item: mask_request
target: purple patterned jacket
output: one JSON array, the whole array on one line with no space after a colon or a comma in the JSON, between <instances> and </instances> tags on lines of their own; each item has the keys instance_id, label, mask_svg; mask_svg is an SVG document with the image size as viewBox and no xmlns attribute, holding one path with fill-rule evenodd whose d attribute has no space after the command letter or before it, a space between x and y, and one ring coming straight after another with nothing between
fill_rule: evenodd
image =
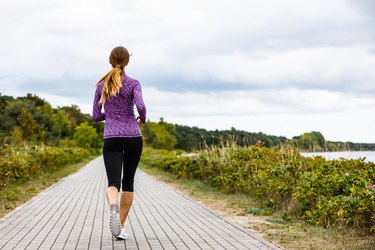
<instances>
[{"instance_id":1,"label":"purple patterned jacket","mask_svg":"<svg viewBox=\"0 0 375 250\"><path fill-rule=\"evenodd\" d=\"M102 104L99 102L103 87L103 82L99 83L96 89L93 105L93 112L92 116L94 121L101 121L105 120L104 139L116 137L138 137L142 135L134 113L134 103L136 107L141 121L145 124L146 116L146 108L142 96L141 84L136 80L128 77L123 70L122 76L123 74L122 86L119 92L116 96L107 99L104 105L104 113L102 113Z\"/></svg>"}]
</instances>

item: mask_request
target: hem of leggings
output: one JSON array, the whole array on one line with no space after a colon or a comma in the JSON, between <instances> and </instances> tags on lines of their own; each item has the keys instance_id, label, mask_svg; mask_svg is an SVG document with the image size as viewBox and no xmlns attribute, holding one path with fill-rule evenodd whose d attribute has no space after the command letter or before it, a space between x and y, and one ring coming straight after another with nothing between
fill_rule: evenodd
<instances>
[{"instance_id":1,"label":"hem of leggings","mask_svg":"<svg viewBox=\"0 0 375 250\"><path fill-rule=\"evenodd\" d=\"M121 186L119 189L117 186L113 185L108 185L107 188L112 187L116 188L118 191L119 193L121 189Z\"/></svg>"}]
</instances>

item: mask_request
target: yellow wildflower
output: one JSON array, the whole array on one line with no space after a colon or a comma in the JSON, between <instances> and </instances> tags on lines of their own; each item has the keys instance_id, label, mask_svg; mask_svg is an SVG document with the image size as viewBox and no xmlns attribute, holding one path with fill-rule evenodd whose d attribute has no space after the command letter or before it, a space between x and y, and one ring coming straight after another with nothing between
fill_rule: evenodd
<instances>
[{"instance_id":1,"label":"yellow wildflower","mask_svg":"<svg viewBox=\"0 0 375 250\"><path fill-rule=\"evenodd\" d=\"M337 213L338 216L340 217L344 215L345 211L342 209L340 209Z\"/></svg>"}]
</instances>

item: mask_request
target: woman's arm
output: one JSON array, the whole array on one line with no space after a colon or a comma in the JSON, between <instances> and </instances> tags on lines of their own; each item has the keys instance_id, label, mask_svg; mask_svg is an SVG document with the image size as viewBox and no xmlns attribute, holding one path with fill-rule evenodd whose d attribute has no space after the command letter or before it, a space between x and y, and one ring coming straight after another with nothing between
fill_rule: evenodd
<instances>
[{"instance_id":1,"label":"woman's arm","mask_svg":"<svg viewBox=\"0 0 375 250\"><path fill-rule=\"evenodd\" d=\"M144 124L146 121L146 107L144 103L142 95L142 91L140 83L138 82L134 88L133 90L134 102L136 106L139 116L140 121Z\"/></svg>"},{"instance_id":2,"label":"woman's arm","mask_svg":"<svg viewBox=\"0 0 375 250\"><path fill-rule=\"evenodd\" d=\"M98 84L98 86L96 89L96 90L93 103L93 110L92 117L94 121L101 121L105 120L105 114L101 112L102 108L102 105L99 101L101 97L101 89Z\"/></svg>"}]
</instances>

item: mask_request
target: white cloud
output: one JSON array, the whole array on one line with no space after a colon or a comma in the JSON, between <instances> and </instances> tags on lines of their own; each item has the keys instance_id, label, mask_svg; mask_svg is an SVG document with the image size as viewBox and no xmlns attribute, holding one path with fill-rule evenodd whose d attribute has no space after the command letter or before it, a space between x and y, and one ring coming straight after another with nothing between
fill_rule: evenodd
<instances>
[{"instance_id":1,"label":"white cloud","mask_svg":"<svg viewBox=\"0 0 375 250\"><path fill-rule=\"evenodd\" d=\"M290 50L278 52L260 51L255 51L248 53L241 52L227 55L212 55L202 56L187 63L182 70L185 76L194 81L210 80L231 83L236 83L241 82L249 85L253 85L263 88L281 86L300 85L303 89L303 84L316 85L323 89L325 84L327 88L344 89L350 85L349 89L366 90L375 90L375 70L375 55L369 53L369 48L365 47L343 47L329 48L307 48Z\"/></svg>"},{"instance_id":2,"label":"white cloud","mask_svg":"<svg viewBox=\"0 0 375 250\"><path fill-rule=\"evenodd\" d=\"M161 91L153 88L144 88L143 92L151 113L156 116L164 114L168 114L172 117L223 115L232 116L242 115L273 114L294 114L317 113L352 112L356 110L375 110L375 99L371 96L364 96L358 97L354 95L338 92L331 92L323 90L301 90L294 88L280 90L276 89L262 90L213 92L209 93L186 92L182 93Z\"/></svg>"},{"instance_id":3,"label":"white cloud","mask_svg":"<svg viewBox=\"0 0 375 250\"><path fill-rule=\"evenodd\" d=\"M374 32L368 29L369 17L359 12L347 1L282 1L160 1L156 2L142 1L63 1L35 1L31 4L27 1L22 1L2 3L1 20L1 31L6 34L2 39L0 67L9 74L17 75L20 66L28 76L46 79L51 79L69 74L80 77L93 74L94 69L107 70L107 59L110 49L114 46L125 43L134 54L134 72L142 77L152 78L156 74L159 78L166 75L182 74L189 80L205 78L222 80L279 82L301 78L306 81L315 81L312 75L329 65L339 67L331 73L337 78L343 75L342 71L353 73L359 67L363 72L373 65L365 67L370 57L365 51L369 45L369 38L373 38ZM328 74L320 77L328 81L333 77ZM342 64L349 58L350 62L348 66ZM355 63L359 63L355 69L350 67ZM354 44L359 48L346 48ZM338 44L339 48L331 47ZM271 74L269 70L277 71Z\"/></svg>"}]
</instances>

